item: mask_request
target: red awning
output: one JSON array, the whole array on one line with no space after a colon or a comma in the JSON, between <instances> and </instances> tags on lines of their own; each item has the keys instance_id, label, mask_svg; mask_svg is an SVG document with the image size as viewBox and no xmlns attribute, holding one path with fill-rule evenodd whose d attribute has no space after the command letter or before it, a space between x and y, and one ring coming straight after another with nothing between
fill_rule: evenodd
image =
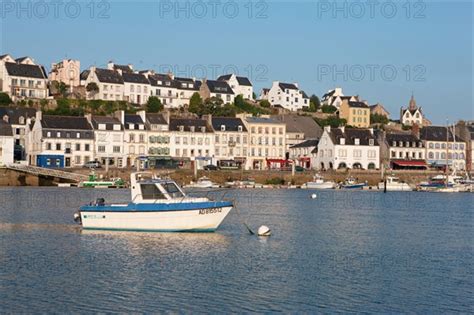
<instances>
[{"instance_id":1,"label":"red awning","mask_svg":"<svg viewBox=\"0 0 474 315\"><path fill-rule=\"evenodd\" d=\"M310 161L311 159L311 157L300 157L299 160L302 161Z\"/></svg>"},{"instance_id":2,"label":"red awning","mask_svg":"<svg viewBox=\"0 0 474 315\"><path fill-rule=\"evenodd\" d=\"M267 163L286 163L290 162L290 161L283 159L266 159Z\"/></svg>"},{"instance_id":3,"label":"red awning","mask_svg":"<svg viewBox=\"0 0 474 315\"><path fill-rule=\"evenodd\" d=\"M425 161L419 160L396 160L391 162L399 166L416 167L427 167L427 165Z\"/></svg>"}]
</instances>

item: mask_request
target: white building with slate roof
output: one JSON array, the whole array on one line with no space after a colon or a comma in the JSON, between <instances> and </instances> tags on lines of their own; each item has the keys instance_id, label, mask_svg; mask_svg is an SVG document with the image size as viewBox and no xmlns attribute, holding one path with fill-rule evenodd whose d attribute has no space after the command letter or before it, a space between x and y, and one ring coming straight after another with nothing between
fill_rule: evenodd
<instances>
[{"instance_id":1,"label":"white building with slate roof","mask_svg":"<svg viewBox=\"0 0 474 315\"><path fill-rule=\"evenodd\" d=\"M48 78L44 67L35 63L32 58L28 57L19 58L15 60L9 54L0 56L0 91L8 94L14 101L22 99L43 99L49 97L48 86Z\"/></svg>"},{"instance_id":2,"label":"white building with slate roof","mask_svg":"<svg viewBox=\"0 0 474 315\"><path fill-rule=\"evenodd\" d=\"M300 110L304 107L309 107L310 103L309 98L304 91L300 90L296 83L283 83L278 81L274 81L271 88L263 93L262 94L262 98L268 100L272 106L282 107L283 108L291 111L295 111Z\"/></svg>"},{"instance_id":3,"label":"white building with slate roof","mask_svg":"<svg viewBox=\"0 0 474 315\"><path fill-rule=\"evenodd\" d=\"M0 119L0 166L7 165L13 163L14 159L14 140L11 125L4 121Z\"/></svg>"},{"instance_id":4,"label":"white building with slate roof","mask_svg":"<svg viewBox=\"0 0 474 315\"><path fill-rule=\"evenodd\" d=\"M237 76L234 74L226 74L228 75L223 75L218 78L217 80L227 82L228 84L234 92L236 96L238 95L242 95L244 99L253 100L253 88L252 84L248 78L247 77Z\"/></svg>"}]
</instances>

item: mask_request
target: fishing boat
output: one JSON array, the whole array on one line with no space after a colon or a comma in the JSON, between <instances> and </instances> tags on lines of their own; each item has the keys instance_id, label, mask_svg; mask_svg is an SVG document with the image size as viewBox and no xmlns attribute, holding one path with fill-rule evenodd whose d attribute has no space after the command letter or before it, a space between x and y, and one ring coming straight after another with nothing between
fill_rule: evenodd
<instances>
[{"instance_id":1,"label":"fishing boat","mask_svg":"<svg viewBox=\"0 0 474 315\"><path fill-rule=\"evenodd\" d=\"M81 181L78 186L84 188L121 188L125 187L125 182L120 178L112 178L109 180L98 179L97 175L93 171L89 176L88 180L84 181Z\"/></svg>"},{"instance_id":2,"label":"fishing boat","mask_svg":"<svg viewBox=\"0 0 474 315\"><path fill-rule=\"evenodd\" d=\"M378 185L378 189L382 190L391 191L413 191L414 189L408 184L404 182L400 181L400 179L396 177L392 176L387 176L385 181L380 182Z\"/></svg>"},{"instance_id":3,"label":"fishing boat","mask_svg":"<svg viewBox=\"0 0 474 315\"><path fill-rule=\"evenodd\" d=\"M323 177L318 174L314 175L314 176L312 181L305 183L302 187L302 188L307 189L332 189L336 188L336 183L331 181L325 181Z\"/></svg>"},{"instance_id":4,"label":"fishing boat","mask_svg":"<svg viewBox=\"0 0 474 315\"><path fill-rule=\"evenodd\" d=\"M204 232L214 232L234 206L232 201L222 199L218 201L205 197L198 198L188 197L175 181L168 179L161 179L148 172L131 173L131 201L123 204L106 204L104 199L100 198L95 201L81 207L75 215L75 220L80 222L84 229L109 230L177 232L185 231Z\"/></svg>"},{"instance_id":5,"label":"fishing boat","mask_svg":"<svg viewBox=\"0 0 474 315\"><path fill-rule=\"evenodd\" d=\"M204 177L199 178L197 182L191 182L188 186L187 184L186 188L219 188L219 185L218 185L213 182L207 177L204 176Z\"/></svg>"},{"instance_id":6,"label":"fishing boat","mask_svg":"<svg viewBox=\"0 0 474 315\"><path fill-rule=\"evenodd\" d=\"M340 186L340 188L345 189L363 189L366 185L367 187L367 183L358 183L356 179L353 177L348 177Z\"/></svg>"}]
</instances>

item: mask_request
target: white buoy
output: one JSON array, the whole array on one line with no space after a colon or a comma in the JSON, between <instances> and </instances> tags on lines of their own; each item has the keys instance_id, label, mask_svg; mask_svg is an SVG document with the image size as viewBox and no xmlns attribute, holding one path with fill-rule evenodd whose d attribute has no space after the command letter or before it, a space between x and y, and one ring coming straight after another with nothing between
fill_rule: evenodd
<instances>
[{"instance_id":1,"label":"white buoy","mask_svg":"<svg viewBox=\"0 0 474 315\"><path fill-rule=\"evenodd\" d=\"M311 199L316 199L317 197L316 193L314 193L311 195Z\"/></svg>"},{"instance_id":2,"label":"white buoy","mask_svg":"<svg viewBox=\"0 0 474 315\"><path fill-rule=\"evenodd\" d=\"M258 236L269 236L271 235L271 231L267 226L263 225L259 227L258 232L257 231Z\"/></svg>"}]
</instances>

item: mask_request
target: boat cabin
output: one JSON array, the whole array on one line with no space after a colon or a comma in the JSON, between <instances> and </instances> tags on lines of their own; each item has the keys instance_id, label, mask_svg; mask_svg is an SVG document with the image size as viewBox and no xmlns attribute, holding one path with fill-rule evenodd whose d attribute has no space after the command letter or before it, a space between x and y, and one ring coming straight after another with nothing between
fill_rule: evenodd
<instances>
[{"instance_id":1,"label":"boat cabin","mask_svg":"<svg viewBox=\"0 0 474 315\"><path fill-rule=\"evenodd\" d=\"M186 196L184 192L176 183L176 182L170 179L162 179L158 178L151 173L145 173L133 173L131 176L131 184L132 202L137 203L148 203L169 202L175 200L183 200Z\"/></svg>"}]
</instances>

